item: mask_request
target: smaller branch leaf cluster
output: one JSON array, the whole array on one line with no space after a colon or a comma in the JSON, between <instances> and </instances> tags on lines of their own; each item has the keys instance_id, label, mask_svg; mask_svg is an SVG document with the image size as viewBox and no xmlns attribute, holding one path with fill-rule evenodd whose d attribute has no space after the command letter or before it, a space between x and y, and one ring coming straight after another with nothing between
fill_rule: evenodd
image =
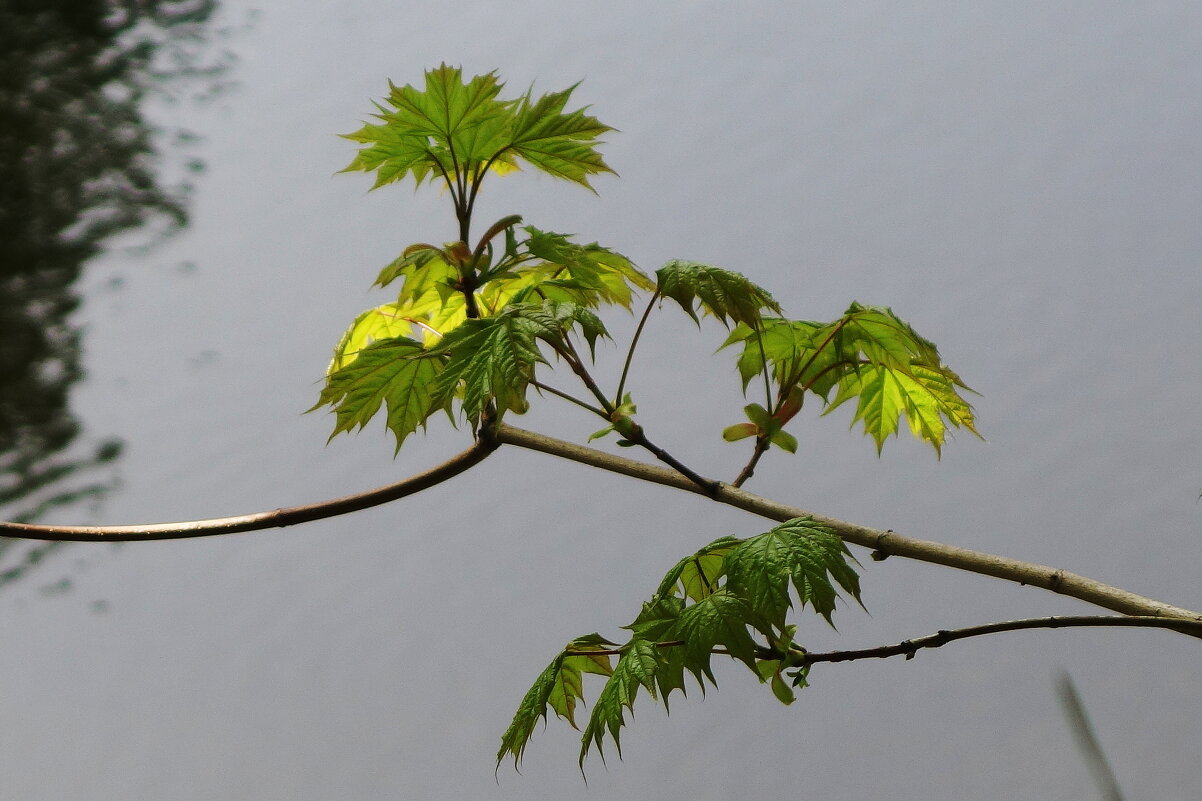
<instances>
[{"instance_id":1,"label":"smaller branch leaf cluster","mask_svg":"<svg viewBox=\"0 0 1202 801\"><path fill-rule=\"evenodd\" d=\"M810 606L830 623L840 589L859 602L859 582L844 544L833 532L808 518L797 518L750 539L723 537L677 563L665 576L655 594L627 628L632 634L627 642L619 645L593 633L571 641L540 675L526 695L502 738L498 766L508 755L519 765L532 733L550 710L576 728L576 707L583 698L583 673L593 673L606 677L582 734L580 765L593 747L604 758L604 741L608 735L621 755L620 731L641 690L666 704L673 691L686 692L686 674L691 674L703 692L707 683L717 686L710 662L715 652L742 662L786 704L793 702L793 687L806 685L807 667L801 666L805 652L794 643L795 626L787 623L787 613L797 605Z\"/></svg>"},{"instance_id":2,"label":"smaller branch leaf cluster","mask_svg":"<svg viewBox=\"0 0 1202 801\"><path fill-rule=\"evenodd\" d=\"M740 321L722 346L743 345L737 364L745 392L755 377L765 374L770 381L769 408L754 404L745 409L749 422L726 428L723 436L731 441L749 436L772 437L801 409L806 393L817 396L825 407L824 415L853 399L857 401L852 425L859 421L880 451L886 438L897 433L901 416L905 415L913 435L928 442L939 454L949 426L961 427L977 435L972 408L957 390L969 390L956 373L943 364L936 347L887 307L866 306L853 302L842 316L828 323L767 317L757 324Z\"/></svg>"}]
</instances>

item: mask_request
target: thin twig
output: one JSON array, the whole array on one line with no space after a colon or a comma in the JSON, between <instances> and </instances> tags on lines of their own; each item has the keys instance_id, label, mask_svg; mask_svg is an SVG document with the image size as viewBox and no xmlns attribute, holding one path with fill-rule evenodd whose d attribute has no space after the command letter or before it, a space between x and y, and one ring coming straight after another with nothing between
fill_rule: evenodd
<instances>
[{"instance_id":1,"label":"thin twig","mask_svg":"<svg viewBox=\"0 0 1202 801\"><path fill-rule=\"evenodd\" d=\"M798 666L900 656L911 659L919 649L937 648L954 641L998 633L1023 630L1092 627L1146 627L1170 629L1190 636L1202 638L1202 620L1174 620L1158 616L1054 616L1005 621L951 630L942 630L933 634L906 640L896 644L856 650L844 650L820 653L800 652L790 663Z\"/></svg>"},{"instance_id":2,"label":"thin twig","mask_svg":"<svg viewBox=\"0 0 1202 801\"><path fill-rule=\"evenodd\" d=\"M732 487L740 487L753 476L756 467L759 461L769 448L769 440L765 435L761 434L756 437L755 445L752 455L749 460L732 483Z\"/></svg>"},{"instance_id":3,"label":"thin twig","mask_svg":"<svg viewBox=\"0 0 1202 801\"><path fill-rule=\"evenodd\" d=\"M658 287L652 294L633 335L625 358L614 402L614 406L621 406L625 387L635 350L642 333L656 302L660 296Z\"/></svg>"},{"instance_id":4,"label":"thin twig","mask_svg":"<svg viewBox=\"0 0 1202 801\"><path fill-rule=\"evenodd\" d=\"M712 495L720 482L703 477L647 438L641 427L636 424L629 430L618 430L626 440L642 447L692 482L702 491ZM613 418L615 406L611 404L584 365L582 360L570 340L564 337L564 347L551 346L569 365L590 391L602 404L604 411L603 418L611 422L616 422Z\"/></svg>"},{"instance_id":5,"label":"thin twig","mask_svg":"<svg viewBox=\"0 0 1202 801\"><path fill-rule=\"evenodd\" d=\"M786 395L783 386L774 405L771 387L770 370L763 341L762 325L753 329L760 354L766 395L766 403L765 408L770 416L774 417L783 406ZM735 487L741 487L752 477L759 461L770 447L768 432L762 431L756 435L753 453L732 484Z\"/></svg>"},{"instance_id":6,"label":"thin twig","mask_svg":"<svg viewBox=\"0 0 1202 801\"><path fill-rule=\"evenodd\" d=\"M674 471L502 424L482 428L477 444L440 465L392 485L343 498L308 505L232 517L174 523L121 526L55 526L0 522L0 536L63 541L130 541L197 537L281 527L344 514L412 495L463 473L488 456L500 444L511 444L646 481L705 495L720 502L778 522L805 516L833 531L848 543L871 549L875 558L896 556L945 566L1048 590L1126 615L1147 616L1202 622L1202 613L1165 603L1085 577L1051 567L931 541L921 540L820 515L716 482L707 486Z\"/></svg>"},{"instance_id":7,"label":"thin twig","mask_svg":"<svg viewBox=\"0 0 1202 801\"><path fill-rule=\"evenodd\" d=\"M919 649L938 648L950 642L998 633L1023 630L1092 627L1141 627L1169 629L1191 636L1202 638L1202 621L1176 620L1154 616L1052 616L1003 621L951 630L942 630L933 634L909 639L895 644L863 649L822 652L810 652L799 649L791 650L787 659L789 667L802 667L818 663L833 663L902 656L910 660ZM564 650L566 656L620 655L626 651L624 647L582 651ZM654 643L657 648L679 647L688 644L683 639ZM781 654L761 649L758 655L764 658L781 658ZM725 648L714 648L712 654L731 655Z\"/></svg>"},{"instance_id":8,"label":"thin twig","mask_svg":"<svg viewBox=\"0 0 1202 801\"><path fill-rule=\"evenodd\" d=\"M626 439L649 451L658 459L671 467L683 477L687 479L703 494L716 499L716 494L723 485L718 481L704 477L684 464L671 454L648 439L642 429L636 425L633 430L626 432L621 432Z\"/></svg>"},{"instance_id":9,"label":"thin twig","mask_svg":"<svg viewBox=\"0 0 1202 801\"><path fill-rule=\"evenodd\" d=\"M427 489L465 472L479 463L500 445L496 440L483 437L471 447L437 466L390 485L344 497L311 504L237 516L173 523L109 526L61 526L0 522L0 536L57 541L140 541L200 537L251 531L288 526L341 515L390 502Z\"/></svg>"},{"instance_id":10,"label":"thin twig","mask_svg":"<svg viewBox=\"0 0 1202 801\"><path fill-rule=\"evenodd\" d=\"M559 397L604 418L606 415L603 410L573 396L569 394L536 380L530 382L532 386L539 390Z\"/></svg>"},{"instance_id":11,"label":"thin twig","mask_svg":"<svg viewBox=\"0 0 1202 801\"><path fill-rule=\"evenodd\" d=\"M600 404L604 412L601 416L608 420L615 408L602 391L585 366L582 359L569 338L565 335L562 340L562 345L548 342L555 351L569 366Z\"/></svg>"}]
</instances>

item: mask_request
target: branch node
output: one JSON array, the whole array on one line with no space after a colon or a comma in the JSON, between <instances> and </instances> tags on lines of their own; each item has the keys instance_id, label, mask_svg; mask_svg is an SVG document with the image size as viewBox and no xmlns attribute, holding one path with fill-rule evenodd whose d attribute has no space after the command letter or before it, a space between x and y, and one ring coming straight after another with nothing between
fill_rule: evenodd
<instances>
[{"instance_id":1,"label":"branch node","mask_svg":"<svg viewBox=\"0 0 1202 801\"><path fill-rule=\"evenodd\" d=\"M874 549L870 554L870 558L875 561L883 561L891 555L885 548L883 544L884 539L894 532L890 529L880 533L876 538Z\"/></svg>"}]
</instances>

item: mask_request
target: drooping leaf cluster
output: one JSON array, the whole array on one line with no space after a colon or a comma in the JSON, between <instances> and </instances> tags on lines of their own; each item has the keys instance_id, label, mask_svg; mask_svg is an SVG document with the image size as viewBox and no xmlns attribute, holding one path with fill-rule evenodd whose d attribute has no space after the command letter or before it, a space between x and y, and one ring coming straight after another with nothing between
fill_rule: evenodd
<instances>
[{"instance_id":1,"label":"drooping leaf cluster","mask_svg":"<svg viewBox=\"0 0 1202 801\"><path fill-rule=\"evenodd\" d=\"M500 745L498 765L508 756L518 765L535 728L551 711L577 728L576 707L583 698L583 673L593 673L606 677L581 736L580 765L593 747L603 757L607 735L621 755L620 733L640 691L666 704L673 691L686 692L686 673L692 676L700 688L716 683L710 662L716 653L742 662L786 704L793 701L793 687L805 685L807 671L796 664L804 651L794 642L795 626L786 621L791 608L809 606L830 623L840 589L859 602L859 583L844 543L831 531L809 518L796 518L752 538L723 537L682 560L667 572L659 587L627 629L631 637L622 645L593 634L573 640L545 669L523 699Z\"/></svg>"}]
</instances>

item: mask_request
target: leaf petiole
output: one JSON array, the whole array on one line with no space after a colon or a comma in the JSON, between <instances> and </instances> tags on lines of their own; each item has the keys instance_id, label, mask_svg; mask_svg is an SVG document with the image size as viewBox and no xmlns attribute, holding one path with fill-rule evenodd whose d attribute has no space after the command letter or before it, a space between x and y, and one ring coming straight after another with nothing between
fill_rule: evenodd
<instances>
[{"instance_id":1,"label":"leaf petiole","mask_svg":"<svg viewBox=\"0 0 1202 801\"><path fill-rule=\"evenodd\" d=\"M615 397L614 406L620 404L624 394L625 386L636 348L654 305L660 296L658 287L652 294L633 335L625 358L624 363Z\"/></svg>"}]
</instances>

